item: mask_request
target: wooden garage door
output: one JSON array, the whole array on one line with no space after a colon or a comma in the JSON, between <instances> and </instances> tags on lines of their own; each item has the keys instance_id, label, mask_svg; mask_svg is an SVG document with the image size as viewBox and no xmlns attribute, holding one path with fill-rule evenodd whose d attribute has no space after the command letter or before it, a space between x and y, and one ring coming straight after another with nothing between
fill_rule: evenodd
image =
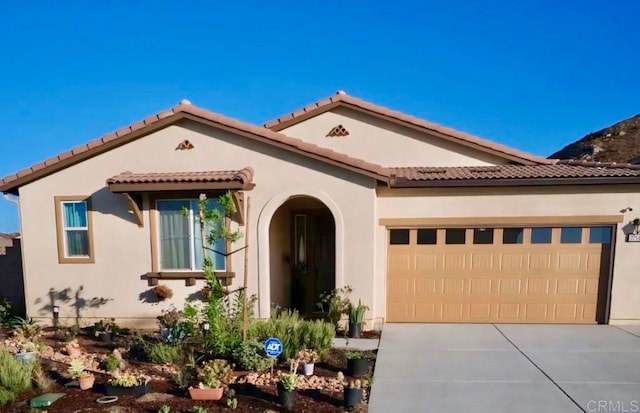
<instances>
[{"instance_id":1,"label":"wooden garage door","mask_svg":"<svg viewBox=\"0 0 640 413\"><path fill-rule=\"evenodd\" d=\"M478 322L531 323L596 323L603 317L606 300L598 297L606 295L612 230L611 226L588 227L468 228L447 228L389 229L387 288L387 318L389 322Z\"/></svg>"}]
</instances>

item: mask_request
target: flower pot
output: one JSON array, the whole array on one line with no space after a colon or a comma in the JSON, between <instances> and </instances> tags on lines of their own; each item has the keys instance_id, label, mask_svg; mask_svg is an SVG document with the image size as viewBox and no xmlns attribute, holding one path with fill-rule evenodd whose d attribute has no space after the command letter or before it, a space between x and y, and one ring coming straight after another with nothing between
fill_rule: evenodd
<instances>
[{"instance_id":1,"label":"flower pot","mask_svg":"<svg viewBox=\"0 0 640 413\"><path fill-rule=\"evenodd\" d=\"M91 375L90 376L82 377L78 378L78 380L79 386L81 390L87 390L92 388L95 382L95 376Z\"/></svg>"},{"instance_id":2,"label":"flower pot","mask_svg":"<svg viewBox=\"0 0 640 413\"><path fill-rule=\"evenodd\" d=\"M205 388L207 389L189 387L189 392L191 399L196 400L212 400L216 401L222 399L224 391L223 387L211 389Z\"/></svg>"},{"instance_id":3,"label":"flower pot","mask_svg":"<svg viewBox=\"0 0 640 413\"><path fill-rule=\"evenodd\" d=\"M362 324L360 323L355 323L349 322L348 327L349 325L349 337L352 338L360 338L361 336L361 332Z\"/></svg>"},{"instance_id":4,"label":"flower pot","mask_svg":"<svg viewBox=\"0 0 640 413\"><path fill-rule=\"evenodd\" d=\"M303 372L305 376L309 376L313 375L314 371L314 363L303 363Z\"/></svg>"},{"instance_id":5,"label":"flower pot","mask_svg":"<svg viewBox=\"0 0 640 413\"><path fill-rule=\"evenodd\" d=\"M362 377L368 373L368 358L362 358L360 359L347 359L347 375L353 377Z\"/></svg>"},{"instance_id":6,"label":"flower pot","mask_svg":"<svg viewBox=\"0 0 640 413\"><path fill-rule=\"evenodd\" d=\"M150 383L146 383L142 385L135 386L129 387L118 386L108 383L105 386L105 393L109 396L132 396L139 397L152 391Z\"/></svg>"},{"instance_id":7,"label":"flower pot","mask_svg":"<svg viewBox=\"0 0 640 413\"><path fill-rule=\"evenodd\" d=\"M68 346L66 346L66 351L69 357L74 358L81 356L82 352L80 348L76 347Z\"/></svg>"},{"instance_id":8,"label":"flower pot","mask_svg":"<svg viewBox=\"0 0 640 413\"><path fill-rule=\"evenodd\" d=\"M29 352L19 352L15 354L18 359L24 364L30 363L35 361L36 360L37 352L33 351Z\"/></svg>"},{"instance_id":9,"label":"flower pot","mask_svg":"<svg viewBox=\"0 0 640 413\"><path fill-rule=\"evenodd\" d=\"M113 333L109 332L98 332L97 335L97 339L102 342L109 343L111 343L113 339Z\"/></svg>"},{"instance_id":10,"label":"flower pot","mask_svg":"<svg viewBox=\"0 0 640 413\"><path fill-rule=\"evenodd\" d=\"M352 388L344 387L344 407L352 407L356 405L362 401L363 392L363 388Z\"/></svg>"},{"instance_id":11,"label":"flower pot","mask_svg":"<svg viewBox=\"0 0 640 413\"><path fill-rule=\"evenodd\" d=\"M286 390L279 381L277 384L278 398L278 403L288 409L290 409L294 407L297 396L297 392L295 390L291 391Z\"/></svg>"}]
</instances>

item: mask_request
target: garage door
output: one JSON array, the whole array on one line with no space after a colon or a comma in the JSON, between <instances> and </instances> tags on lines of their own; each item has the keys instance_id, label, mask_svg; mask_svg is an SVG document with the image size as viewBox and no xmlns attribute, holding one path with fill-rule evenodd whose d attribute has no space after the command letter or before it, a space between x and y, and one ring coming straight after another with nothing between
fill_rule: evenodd
<instances>
[{"instance_id":1,"label":"garage door","mask_svg":"<svg viewBox=\"0 0 640 413\"><path fill-rule=\"evenodd\" d=\"M478 322L531 323L595 323L603 318L606 296L612 235L612 226L581 227L454 228L434 228L392 229L388 230L387 319L391 322Z\"/></svg>"}]
</instances>

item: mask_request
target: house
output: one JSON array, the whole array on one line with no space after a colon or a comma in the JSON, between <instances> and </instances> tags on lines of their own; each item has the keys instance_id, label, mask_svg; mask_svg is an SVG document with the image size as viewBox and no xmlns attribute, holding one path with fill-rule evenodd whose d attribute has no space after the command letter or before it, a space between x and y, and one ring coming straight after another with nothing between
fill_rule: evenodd
<instances>
[{"instance_id":1,"label":"house","mask_svg":"<svg viewBox=\"0 0 640 413\"><path fill-rule=\"evenodd\" d=\"M0 191L19 196L27 310L31 316L50 318L52 305L59 305L61 318L117 317L123 323L150 323L162 308L197 294L202 285L200 238L194 214L199 193L214 198L223 191L232 191L239 212L231 224L249 236L248 264L249 292L258 294L257 315L267 317L273 304L313 313L320 292L349 284L354 288L353 298L369 305L368 324L377 328L382 322L622 323L640 322L637 228L631 223L640 213L640 166L548 160L339 93L259 127L224 117L183 100L176 106L2 179ZM212 252L218 276L233 289L243 284L244 253L234 254L229 261ZM172 287L173 299L155 304L147 292L157 282ZM243 238L233 248L244 246Z\"/></svg>"},{"instance_id":2,"label":"house","mask_svg":"<svg viewBox=\"0 0 640 413\"><path fill-rule=\"evenodd\" d=\"M0 232L0 300L6 299L11 306L11 311L16 314L23 314L25 310L24 291L21 252L21 243L20 234L14 233L5 234Z\"/></svg>"}]
</instances>

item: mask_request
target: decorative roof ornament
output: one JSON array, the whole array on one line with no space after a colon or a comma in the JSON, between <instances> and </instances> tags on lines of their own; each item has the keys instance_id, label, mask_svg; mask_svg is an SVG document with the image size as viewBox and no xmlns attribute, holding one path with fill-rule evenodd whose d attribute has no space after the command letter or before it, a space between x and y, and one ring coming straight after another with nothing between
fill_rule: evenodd
<instances>
[{"instance_id":1,"label":"decorative roof ornament","mask_svg":"<svg viewBox=\"0 0 640 413\"><path fill-rule=\"evenodd\" d=\"M348 131L343 125L339 124L330 130L326 137L344 137L349 135Z\"/></svg>"},{"instance_id":2,"label":"decorative roof ornament","mask_svg":"<svg viewBox=\"0 0 640 413\"><path fill-rule=\"evenodd\" d=\"M194 145L188 140L184 140L177 146L175 150L187 150L194 149Z\"/></svg>"}]
</instances>

